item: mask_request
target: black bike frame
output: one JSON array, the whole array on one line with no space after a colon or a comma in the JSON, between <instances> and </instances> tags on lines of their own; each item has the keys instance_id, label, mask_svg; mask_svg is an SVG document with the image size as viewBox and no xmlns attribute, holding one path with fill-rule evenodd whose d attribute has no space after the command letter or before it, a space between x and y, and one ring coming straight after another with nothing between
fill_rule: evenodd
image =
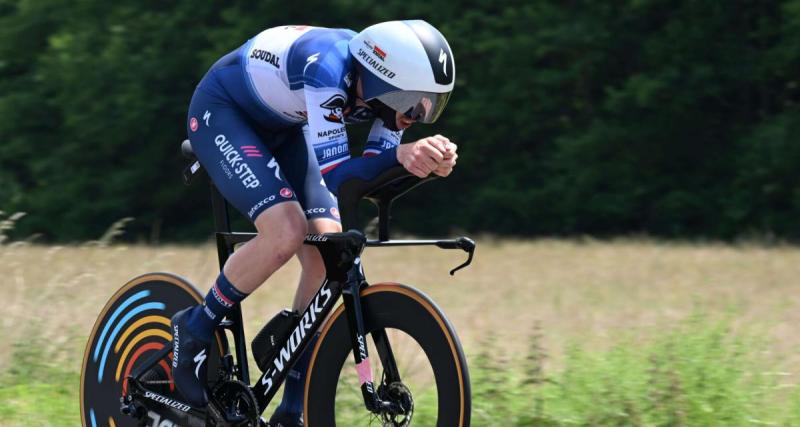
<instances>
[{"instance_id":1,"label":"black bike frame","mask_svg":"<svg viewBox=\"0 0 800 427\"><path fill-rule=\"evenodd\" d=\"M452 270L450 275L471 263L475 247L474 242L466 237L444 240L390 240L388 223L391 204L396 198L425 181L410 176L401 166L389 170L370 183L359 181L346 182L341 188L340 205L345 226L352 227L356 222L357 202L365 197L379 207L379 240L368 241L360 231L351 231L321 235L311 234L306 236L304 243L315 246L319 249L326 268L326 278L303 313L300 322L281 346L280 350L256 383L250 387L262 411L266 408L293 366L338 301L342 296L350 331L355 365L359 368L362 393L366 408L372 412L393 411L390 403L381 401L377 394L371 377L360 294L361 289L368 286L361 264L360 255L365 247L434 245L444 249L461 249L469 254L467 261ZM221 269L237 246L252 239L256 233L232 233L227 203L212 182L211 195L216 233L216 241ZM168 355L173 346L168 345L135 370L128 379L132 391L123 403L132 404L131 394L136 394L162 405L201 417L206 416L206 411L147 390L139 381L142 374ZM233 365L228 367L243 383L249 384L247 353L241 310L238 304L221 327L230 331L233 337L236 356L235 363L226 355L222 356ZM386 333L382 330L371 332L388 382L401 380ZM187 184L199 169L195 163L183 173ZM218 418L223 416L210 404L209 409Z\"/></svg>"}]
</instances>

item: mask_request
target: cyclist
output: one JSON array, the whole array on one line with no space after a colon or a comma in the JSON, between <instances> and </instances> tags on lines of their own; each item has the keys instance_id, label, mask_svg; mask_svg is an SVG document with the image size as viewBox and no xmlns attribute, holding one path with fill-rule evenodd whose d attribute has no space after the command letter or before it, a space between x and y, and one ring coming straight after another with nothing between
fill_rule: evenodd
<instances>
[{"instance_id":1,"label":"cyclist","mask_svg":"<svg viewBox=\"0 0 800 427\"><path fill-rule=\"evenodd\" d=\"M416 176L449 175L457 160L457 146L440 134L400 145L402 131L416 122L433 123L441 114L453 89L455 68L449 44L438 30L422 20L390 21L371 26L357 34L351 30L301 26L284 26L267 29L216 62L199 83L189 106L188 132L194 152L223 196L254 223L258 234L229 258L201 305L185 309L172 317L174 382L188 403L199 407L208 403L205 385L207 349L216 326L237 305L293 256L297 255L303 269L292 309L304 310L325 276L324 263L315 248L302 245L305 234L341 231L336 195L339 183L353 175L368 179L399 163ZM283 401L270 421L271 425L302 425L304 377L309 355L304 353L287 377ZM350 158L345 124L374 120L362 157Z\"/></svg>"}]
</instances>

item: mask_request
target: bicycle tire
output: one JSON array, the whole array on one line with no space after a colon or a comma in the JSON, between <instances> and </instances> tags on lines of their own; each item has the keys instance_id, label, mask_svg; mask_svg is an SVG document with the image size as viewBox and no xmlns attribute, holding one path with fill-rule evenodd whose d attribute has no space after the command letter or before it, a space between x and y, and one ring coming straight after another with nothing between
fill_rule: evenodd
<instances>
[{"instance_id":1,"label":"bicycle tire","mask_svg":"<svg viewBox=\"0 0 800 427\"><path fill-rule=\"evenodd\" d=\"M202 302L202 294L187 280L171 273L147 273L131 280L119 289L108 301L97 318L85 348L80 379L81 418L83 427L106 425L117 427L138 426L141 422L119 413L120 405L119 398L124 394L127 384L126 377L136 366L148 359L147 354L160 350L171 341L170 319L174 313L182 309ZM218 333L209 360L209 382L213 383L217 374L219 355L226 351L227 343L222 335ZM163 360L145 375L150 379L171 379L171 366L168 360ZM174 418L179 421L181 413L149 413L148 418L155 426ZM174 384L165 385L153 390L175 393Z\"/></svg>"},{"instance_id":2,"label":"bicycle tire","mask_svg":"<svg viewBox=\"0 0 800 427\"><path fill-rule=\"evenodd\" d=\"M454 329L445 316L432 300L418 290L404 285L385 283L367 287L361 291L361 301L367 335L379 329L398 329L411 337L423 350L434 376L438 395L436 425L440 427L464 427L470 424L471 398L469 377L466 360ZM335 426L336 392L342 369L353 369L351 353L352 347L347 317L342 303L333 313L321 331L320 338L313 350L307 376L304 409L306 426L319 427ZM372 363L381 363L379 358L371 353Z\"/></svg>"}]
</instances>

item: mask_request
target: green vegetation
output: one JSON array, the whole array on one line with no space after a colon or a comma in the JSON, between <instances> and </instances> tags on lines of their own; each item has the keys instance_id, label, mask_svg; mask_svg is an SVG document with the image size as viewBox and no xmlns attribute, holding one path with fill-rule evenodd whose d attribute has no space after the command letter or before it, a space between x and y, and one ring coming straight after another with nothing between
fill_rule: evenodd
<instances>
[{"instance_id":1,"label":"green vegetation","mask_svg":"<svg viewBox=\"0 0 800 427\"><path fill-rule=\"evenodd\" d=\"M100 234L106 225L124 216L136 216L130 228L133 239L171 239L207 236L209 214L205 184L187 189L180 183L178 143L185 135L185 114L194 86L213 61L265 28L293 22L358 29L381 20L421 17L438 26L451 42L458 66L457 86L447 113L438 124L412 128L406 140L433 132L443 133L461 144L459 165L453 177L412 195L414 208L396 217L408 231L440 233L450 227L523 235L648 233L661 236L697 236L721 238L756 235L800 239L800 178L796 165L800 163L800 85L797 80L800 56L800 0L715 2L648 0L621 2L576 1L387 1L380 4L347 0L191 2L1 0L0 5L0 210L29 212L28 220L15 231L22 237L37 231L54 240L83 240ZM366 129L353 129L351 140L362 141Z\"/></svg>"},{"instance_id":2,"label":"green vegetation","mask_svg":"<svg viewBox=\"0 0 800 427\"><path fill-rule=\"evenodd\" d=\"M591 351L576 345L570 349L561 367L545 370L546 352L540 345L540 335L547 331L537 330L531 339L527 355L497 355L498 343L485 342L481 353L470 358L473 396L473 425L482 426L706 426L797 425L800 421L800 394L781 383L784 378L769 369L772 363L766 360L762 351L765 343L746 332L732 330L728 322L711 322L704 318L694 317L641 343L634 338L614 340L605 351ZM51 350L39 340L16 347L13 366L0 376L0 425L38 425L73 426L79 424L77 372L48 365L43 361ZM424 404L418 401L419 408L414 425L433 425L425 416Z\"/></svg>"}]
</instances>

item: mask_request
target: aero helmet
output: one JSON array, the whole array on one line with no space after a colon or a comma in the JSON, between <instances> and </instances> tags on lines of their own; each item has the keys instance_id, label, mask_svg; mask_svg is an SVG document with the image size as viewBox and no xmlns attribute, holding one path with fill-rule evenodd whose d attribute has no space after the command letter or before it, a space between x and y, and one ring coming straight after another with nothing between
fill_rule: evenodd
<instances>
[{"instance_id":1,"label":"aero helmet","mask_svg":"<svg viewBox=\"0 0 800 427\"><path fill-rule=\"evenodd\" d=\"M373 25L358 33L349 43L349 51L356 61L361 77L363 96L366 101L377 100L394 110L423 123L432 123L441 115L454 87L455 68L452 51L443 35L435 28L423 20L405 20L385 22Z\"/></svg>"}]
</instances>

